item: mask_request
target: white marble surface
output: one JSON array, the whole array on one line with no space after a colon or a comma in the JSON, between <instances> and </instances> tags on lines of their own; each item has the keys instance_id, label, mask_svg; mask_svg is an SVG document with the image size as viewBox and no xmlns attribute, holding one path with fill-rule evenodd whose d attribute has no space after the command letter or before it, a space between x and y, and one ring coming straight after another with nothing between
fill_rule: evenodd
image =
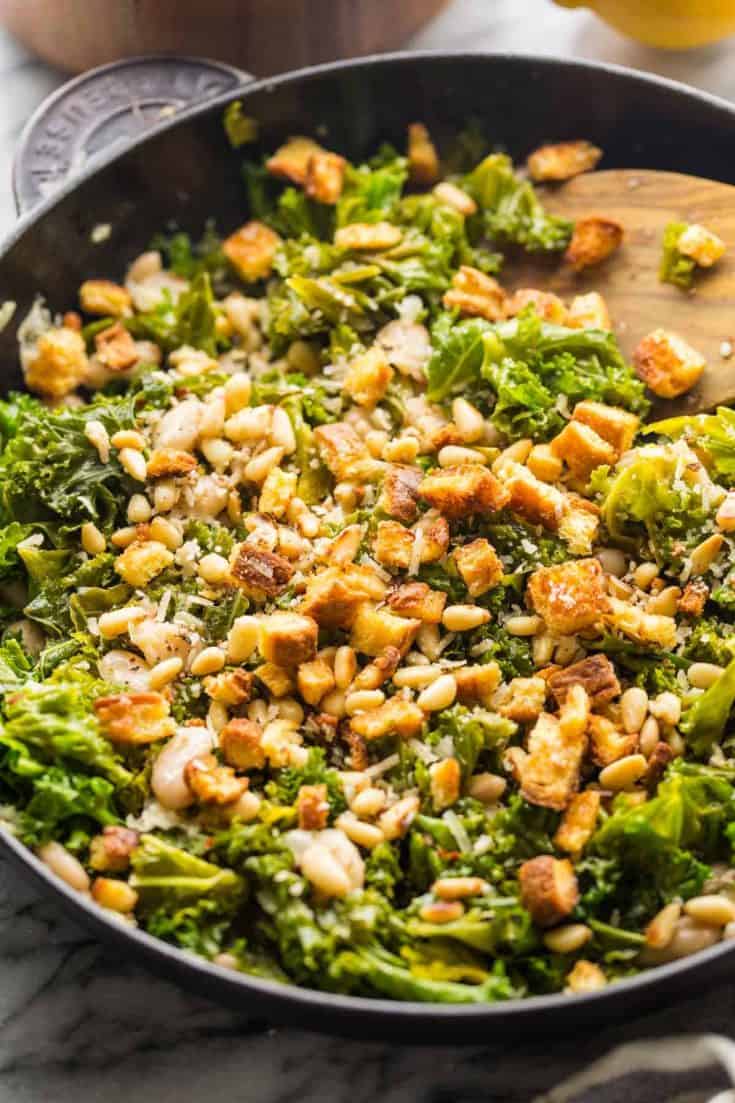
<instances>
[{"instance_id":1,"label":"white marble surface","mask_svg":"<svg viewBox=\"0 0 735 1103\"><path fill-rule=\"evenodd\" d=\"M487 1100L526 1101L624 1039L696 1029L728 1033L735 1009L735 995L728 986L692 994L696 1002L664 1008L642 1019L625 1021L589 1036L548 1042L519 1037L514 1043L467 1049L434 1049L431 1053L405 1046L347 1042L285 1030L275 1031L190 996L110 954L65 920L54 901L43 899L0 860L0 1103L199 1103L203 1099L258 1103L318 1100L322 1103L412 1103L429 1099L434 1089L466 1081L480 1084ZM663 54L638 47L603 27L589 13L561 11L542 0L456 0L443 15L413 41L420 48L501 49L603 59L659 72L735 99L735 43L686 54ZM0 234L11 227L14 213L9 177L13 149L24 122L43 97L63 79L27 54L0 31L0 148L6 168L0 180Z\"/></svg>"}]
</instances>

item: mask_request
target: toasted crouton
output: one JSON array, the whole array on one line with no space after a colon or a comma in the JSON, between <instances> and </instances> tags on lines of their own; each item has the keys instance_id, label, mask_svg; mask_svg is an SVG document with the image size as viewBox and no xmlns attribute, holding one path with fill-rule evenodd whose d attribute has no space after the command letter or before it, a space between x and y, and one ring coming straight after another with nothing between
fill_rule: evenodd
<instances>
[{"instance_id":1,"label":"toasted crouton","mask_svg":"<svg viewBox=\"0 0 735 1103\"><path fill-rule=\"evenodd\" d=\"M557 635L572 635L584 629L594 627L610 608L602 568L597 559L590 558L571 561L556 566L540 568L531 575L526 592L534 609L544 620L548 628Z\"/></svg>"},{"instance_id":2,"label":"toasted crouton","mask_svg":"<svg viewBox=\"0 0 735 1103\"><path fill-rule=\"evenodd\" d=\"M251 698L253 678L252 674L240 668L235 668L205 678L204 684L206 693L211 699L219 702L231 708L237 707L248 702Z\"/></svg>"},{"instance_id":3,"label":"toasted crouton","mask_svg":"<svg viewBox=\"0 0 735 1103\"><path fill-rule=\"evenodd\" d=\"M139 842L139 835L137 831L118 825L108 825L103 828L102 833L91 840L89 851L89 864L92 869L99 872L123 872L129 868L131 857Z\"/></svg>"},{"instance_id":4,"label":"toasted crouton","mask_svg":"<svg viewBox=\"0 0 735 1103\"><path fill-rule=\"evenodd\" d=\"M612 321L605 300L597 291L573 297L567 312L565 324L570 328L589 329L612 330Z\"/></svg>"},{"instance_id":5,"label":"toasted crouton","mask_svg":"<svg viewBox=\"0 0 735 1103\"><path fill-rule=\"evenodd\" d=\"M280 467L274 467L267 475L262 485L258 504L260 512L279 519L283 517L290 503L296 494L298 479L297 473L283 471Z\"/></svg>"},{"instance_id":6,"label":"toasted crouton","mask_svg":"<svg viewBox=\"0 0 735 1103\"><path fill-rule=\"evenodd\" d=\"M673 649L677 644L676 623L673 617L648 613L639 608L612 596L609 600L609 611L605 613L604 620L607 625L616 629L640 644L654 644L664 649Z\"/></svg>"},{"instance_id":7,"label":"toasted crouton","mask_svg":"<svg viewBox=\"0 0 735 1103\"><path fill-rule=\"evenodd\" d=\"M316 154L324 152L321 146L312 139L301 136L296 136L291 138L279 148L275 152L266 162L266 168L272 175L287 179L301 186L306 183L310 159Z\"/></svg>"},{"instance_id":8,"label":"toasted crouton","mask_svg":"<svg viewBox=\"0 0 735 1103\"><path fill-rule=\"evenodd\" d=\"M562 491L541 481L526 467L516 462L501 457L492 468L501 481L508 496L507 504L512 511L534 524L540 524L552 531L558 530L561 521L568 508L568 500Z\"/></svg>"},{"instance_id":9,"label":"toasted crouton","mask_svg":"<svg viewBox=\"0 0 735 1103\"><path fill-rule=\"evenodd\" d=\"M265 765L266 757L261 744L262 730L258 724L246 718L233 718L227 722L219 734L219 744L226 763L240 770L261 769Z\"/></svg>"},{"instance_id":10,"label":"toasted crouton","mask_svg":"<svg viewBox=\"0 0 735 1103\"><path fill-rule=\"evenodd\" d=\"M388 596L388 604L392 612L404 617L415 618L428 623L440 623L447 597L445 593L432 589L426 584L422 582L408 582L393 591Z\"/></svg>"},{"instance_id":11,"label":"toasted crouton","mask_svg":"<svg viewBox=\"0 0 735 1103\"><path fill-rule=\"evenodd\" d=\"M307 163L306 178L304 184L305 193L311 198L326 205L335 205L342 193L347 162L344 158L334 152L324 151L316 151L310 156Z\"/></svg>"},{"instance_id":12,"label":"toasted crouton","mask_svg":"<svg viewBox=\"0 0 735 1103\"><path fill-rule=\"evenodd\" d=\"M196 457L189 452L171 448L156 448L152 452L147 464L147 477L153 479L164 477L173 477L187 474L195 469L197 465Z\"/></svg>"},{"instance_id":13,"label":"toasted crouton","mask_svg":"<svg viewBox=\"0 0 735 1103\"><path fill-rule=\"evenodd\" d=\"M95 335L96 358L103 367L111 372L125 372L138 362L140 356L136 342L128 331L121 323L117 322L112 326Z\"/></svg>"},{"instance_id":14,"label":"toasted crouton","mask_svg":"<svg viewBox=\"0 0 735 1103\"><path fill-rule=\"evenodd\" d=\"M542 443L533 446L525 463L533 475L542 482L552 484L559 481L563 472L563 464L561 460L547 443Z\"/></svg>"},{"instance_id":15,"label":"toasted crouton","mask_svg":"<svg viewBox=\"0 0 735 1103\"><path fill-rule=\"evenodd\" d=\"M383 251L391 248L399 243L403 236L400 228L391 222L384 221L372 223L354 223L344 226L337 230L334 236L334 242L338 247L355 251Z\"/></svg>"},{"instance_id":16,"label":"toasted crouton","mask_svg":"<svg viewBox=\"0 0 735 1103\"><path fill-rule=\"evenodd\" d=\"M593 504L588 502L583 506L575 507L572 501L568 501L558 526L558 534L566 543L571 553L582 556L589 555L599 532L599 520L598 513L590 511L587 506Z\"/></svg>"},{"instance_id":17,"label":"toasted crouton","mask_svg":"<svg viewBox=\"0 0 735 1103\"><path fill-rule=\"evenodd\" d=\"M401 654L395 647L390 646L359 672L352 684L352 690L374 690L378 688L391 678L400 664Z\"/></svg>"},{"instance_id":18,"label":"toasted crouton","mask_svg":"<svg viewBox=\"0 0 735 1103\"><path fill-rule=\"evenodd\" d=\"M545 681L539 677L517 677L512 679L508 686L498 693L497 708L501 715L518 723L527 723L538 719L544 708L547 690Z\"/></svg>"},{"instance_id":19,"label":"toasted crouton","mask_svg":"<svg viewBox=\"0 0 735 1103\"><path fill-rule=\"evenodd\" d=\"M367 602L359 606L352 627L350 642L356 651L371 656L378 656L389 647L395 647L402 655L408 650L416 635L421 624L420 620L397 616L383 608L376 608Z\"/></svg>"},{"instance_id":20,"label":"toasted crouton","mask_svg":"<svg viewBox=\"0 0 735 1103\"><path fill-rule=\"evenodd\" d=\"M571 913L577 905L579 895L576 877L571 862L567 859L556 859L549 855L541 855L522 863L519 872L521 902L528 911L536 925L543 928L554 926Z\"/></svg>"},{"instance_id":21,"label":"toasted crouton","mask_svg":"<svg viewBox=\"0 0 735 1103\"><path fill-rule=\"evenodd\" d=\"M573 993L582 993L598 991L606 987L607 979L604 972L598 964L584 959L578 959L566 977L566 991Z\"/></svg>"},{"instance_id":22,"label":"toasted crouton","mask_svg":"<svg viewBox=\"0 0 735 1103\"><path fill-rule=\"evenodd\" d=\"M279 698L292 693L295 688L295 683L290 670L270 662L266 662L255 669L254 674L274 698Z\"/></svg>"},{"instance_id":23,"label":"toasted crouton","mask_svg":"<svg viewBox=\"0 0 735 1103\"><path fill-rule=\"evenodd\" d=\"M437 152L428 130L424 124L417 122L408 125L408 150L409 178L412 184L423 187L431 186L437 181L439 174L439 160Z\"/></svg>"},{"instance_id":24,"label":"toasted crouton","mask_svg":"<svg viewBox=\"0 0 735 1103\"><path fill-rule=\"evenodd\" d=\"M343 383L343 388L352 398L356 404L372 408L383 398L394 374L384 351L378 346L374 346L355 358L349 364Z\"/></svg>"},{"instance_id":25,"label":"toasted crouton","mask_svg":"<svg viewBox=\"0 0 735 1103\"><path fill-rule=\"evenodd\" d=\"M323 461L338 480L359 481L372 479L381 469L380 463L373 458L364 443L351 426L342 421L318 426L314 432L314 438Z\"/></svg>"},{"instance_id":26,"label":"toasted crouton","mask_svg":"<svg viewBox=\"0 0 735 1103\"><path fill-rule=\"evenodd\" d=\"M318 784L314 785L302 785L299 789L296 803L299 829L308 831L323 830L327 825L330 807L327 797L327 788L325 784Z\"/></svg>"},{"instance_id":27,"label":"toasted crouton","mask_svg":"<svg viewBox=\"0 0 735 1103\"><path fill-rule=\"evenodd\" d=\"M102 279L84 281L79 290L79 297L81 308L86 314L115 317L122 317L130 314L132 306L132 296L127 289L109 280Z\"/></svg>"},{"instance_id":28,"label":"toasted crouton","mask_svg":"<svg viewBox=\"0 0 735 1103\"><path fill-rule=\"evenodd\" d=\"M491 662L485 664L462 667L454 670L454 674L457 687L457 696L460 702L467 704L479 704L488 705L501 680L501 671L497 663Z\"/></svg>"},{"instance_id":29,"label":"toasted crouton","mask_svg":"<svg viewBox=\"0 0 735 1103\"><path fill-rule=\"evenodd\" d=\"M527 167L531 179L537 182L549 181L562 182L594 169L602 156L602 150L585 140L575 140L544 145L533 151L527 158Z\"/></svg>"},{"instance_id":30,"label":"toasted crouton","mask_svg":"<svg viewBox=\"0 0 735 1103\"><path fill-rule=\"evenodd\" d=\"M691 390L698 381L706 367L705 359L682 338L673 332L659 328L650 333L640 341L633 354L633 364L636 372L654 394L664 398L675 398Z\"/></svg>"},{"instance_id":31,"label":"toasted crouton","mask_svg":"<svg viewBox=\"0 0 735 1103\"><path fill-rule=\"evenodd\" d=\"M283 667L292 667L309 661L315 657L318 637L318 625L314 619L298 613L283 611L277 611L262 619L259 649L265 660Z\"/></svg>"},{"instance_id":32,"label":"toasted crouton","mask_svg":"<svg viewBox=\"0 0 735 1103\"><path fill-rule=\"evenodd\" d=\"M531 288L521 288L516 290L506 303L506 316L514 317L522 312L529 304L533 305L536 313L542 320L559 325L566 325L567 311L565 304L558 296L551 292L546 292Z\"/></svg>"},{"instance_id":33,"label":"toasted crouton","mask_svg":"<svg viewBox=\"0 0 735 1103\"><path fill-rule=\"evenodd\" d=\"M419 487L419 495L450 519L460 519L471 515L498 511L508 504L510 493L487 468L480 464L469 463L436 470L424 478Z\"/></svg>"},{"instance_id":34,"label":"toasted crouton","mask_svg":"<svg viewBox=\"0 0 735 1103\"><path fill-rule=\"evenodd\" d=\"M410 562L415 538L414 533L396 521L381 521L377 527L377 533L373 548L375 559L384 566L389 568L406 570Z\"/></svg>"},{"instance_id":35,"label":"toasted crouton","mask_svg":"<svg viewBox=\"0 0 735 1103\"><path fill-rule=\"evenodd\" d=\"M334 688L335 684L334 674L330 666L322 659L316 659L300 664L297 673L297 687L302 698L309 705L316 706L322 698Z\"/></svg>"},{"instance_id":36,"label":"toasted crouton","mask_svg":"<svg viewBox=\"0 0 735 1103\"><path fill-rule=\"evenodd\" d=\"M116 572L130 585L137 588L143 588L155 577L174 562L174 554L163 544L154 540L140 541L136 540L127 547L122 554L117 557L113 565Z\"/></svg>"},{"instance_id":37,"label":"toasted crouton","mask_svg":"<svg viewBox=\"0 0 735 1103\"><path fill-rule=\"evenodd\" d=\"M507 297L503 288L494 278L471 266L462 265L453 277L451 288L444 294L442 302L446 310L457 308L463 316L478 316L494 323L507 317Z\"/></svg>"},{"instance_id":38,"label":"toasted crouton","mask_svg":"<svg viewBox=\"0 0 735 1103\"><path fill-rule=\"evenodd\" d=\"M676 244L678 252L693 259L698 266L708 268L714 265L722 256L726 250L726 245L720 237L700 224L689 224L679 237Z\"/></svg>"},{"instance_id":39,"label":"toasted crouton","mask_svg":"<svg viewBox=\"0 0 735 1103\"><path fill-rule=\"evenodd\" d=\"M614 449L617 459L632 446L641 420L635 415L625 410L590 400L585 400L574 406L573 421L580 422L590 427Z\"/></svg>"},{"instance_id":40,"label":"toasted crouton","mask_svg":"<svg viewBox=\"0 0 735 1103\"><path fill-rule=\"evenodd\" d=\"M439 812L452 805L459 799L461 783L461 770L458 760L452 756L432 765L429 769L430 790L435 810Z\"/></svg>"},{"instance_id":41,"label":"toasted crouton","mask_svg":"<svg viewBox=\"0 0 735 1103\"><path fill-rule=\"evenodd\" d=\"M386 471L377 508L405 524L410 524L416 519L417 513L418 489L424 475L420 468L391 464Z\"/></svg>"},{"instance_id":42,"label":"toasted crouton","mask_svg":"<svg viewBox=\"0 0 735 1103\"><path fill-rule=\"evenodd\" d=\"M294 572L292 567L285 558L248 542L244 542L234 547L230 562L230 572L233 583L241 589L256 602L260 603L281 593L288 585Z\"/></svg>"},{"instance_id":43,"label":"toasted crouton","mask_svg":"<svg viewBox=\"0 0 735 1103\"><path fill-rule=\"evenodd\" d=\"M120 694L97 698L94 703L94 710L103 733L111 743L125 745L146 745L169 737L175 732L175 724L170 715L169 702L159 692L142 692L130 694Z\"/></svg>"},{"instance_id":44,"label":"toasted crouton","mask_svg":"<svg viewBox=\"0 0 735 1103\"><path fill-rule=\"evenodd\" d=\"M364 590L355 584L356 580L349 577L338 567L331 567L309 579L304 597L300 607L300 612L313 618L321 627L349 629L353 623L359 607L367 599Z\"/></svg>"},{"instance_id":45,"label":"toasted crouton","mask_svg":"<svg viewBox=\"0 0 735 1103\"><path fill-rule=\"evenodd\" d=\"M358 713L350 718L351 730L369 742L390 734L406 739L416 736L422 729L424 718L422 710L414 703L399 697L392 697L378 707L366 712Z\"/></svg>"},{"instance_id":46,"label":"toasted crouton","mask_svg":"<svg viewBox=\"0 0 735 1103\"><path fill-rule=\"evenodd\" d=\"M608 718L593 714L589 719L588 728L591 756L596 765L604 767L634 752L638 744L638 737L637 733L630 734L622 732Z\"/></svg>"},{"instance_id":47,"label":"toasted crouton","mask_svg":"<svg viewBox=\"0 0 735 1103\"><path fill-rule=\"evenodd\" d=\"M200 803L222 805L233 804L249 786L249 779L236 777L232 767L219 765L214 755L204 754L191 759L184 768L184 778L189 788Z\"/></svg>"},{"instance_id":48,"label":"toasted crouton","mask_svg":"<svg viewBox=\"0 0 735 1103\"><path fill-rule=\"evenodd\" d=\"M603 464L613 465L617 457L613 447L588 425L576 420L568 421L562 431L550 443L550 450L566 464L573 478L585 484L594 469Z\"/></svg>"},{"instance_id":49,"label":"toasted crouton","mask_svg":"<svg viewBox=\"0 0 735 1103\"><path fill-rule=\"evenodd\" d=\"M682 594L677 603L677 610L687 616L697 617L702 615L709 595L709 587L700 578L687 583Z\"/></svg>"},{"instance_id":50,"label":"toasted crouton","mask_svg":"<svg viewBox=\"0 0 735 1103\"><path fill-rule=\"evenodd\" d=\"M499 583L504 573L503 565L494 548L485 538L478 538L458 548L452 553L460 574L467 587L468 593L474 597L482 595Z\"/></svg>"},{"instance_id":51,"label":"toasted crouton","mask_svg":"<svg viewBox=\"0 0 735 1103\"><path fill-rule=\"evenodd\" d=\"M581 724L565 724L563 714L558 718L542 712L529 736L527 747L528 753L520 768L521 794L531 803L561 811L566 807L574 793L578 791L581 765L587 745L587 737Z\"/></svg>"},{"instance_id":52,"label":"toasted crouton","mask_svg":"<svg viewBox=\"0 0 735 1103\"><path fill-rule=\"evenodd\" d=\"M281 240L278 234L260 221L254 220L247 223L224 240L222 250L241 278L247 282L254 282L269 277L273 269L273 261Z\"/></svg>"},{"instance_id":53,"label":"toasted crouton","mask_svg":"<svg viewBox=\"0 0 735 1103\"><path fill-rule=\"evenodd\" d=\"M70 327L59 327L50 329L39 337L33 349L22 353L23 369L26 384L31 391L50 398L61 398L75 391L85 378L88 366L88 361L84 339L80 333Z\"/></svg>"},{"instance_id":54,"label":"toasted crouton","mask_svg":"<svg viewBox=\"0 0 735 1103\"><path fill-rule=\"evenodd\" d=\"M594 654L563 669L557 670L549 677L547 682L549 689L559 704L563 704L571 686L577 684L582 685L589 697L593 707L600 707L621 694L621 688L613 666L608 657L603 654Z\"/></svg>"},{"instance_id":55,"label":"toasted crouton","mask_svg":"<svg viewBox=\"0 0 735 1103\"><path fill-rule=\"evenodd\" d=\"M433 195L442 203L452 208L464 216L470 216L476 213L478 209L477 203L466 191L448 181L442 181L433 188Z\"/></svg>"},{"instance_id":56,"label":"toasted crouton","mask_svg":"<svg viewBox=\"0 0 735 1103\"><path fill-rule=\"evenodd\" d=\"M576 271L601 263L621 246L623 239L623 227L613 220L594 216L579 220L575 224L571 240L565 254L565 258Z\"/></svg>"},{"instance_id":57,"label":"toasted crouton","mask_svg":"<svg viewBox=\"0 0 735 1103\"><path fill-rule=\"evenodd\" d=\"M574 795L564 812L553 841L557 848L573 855L577 855L581 853L594 832L601 802L600 791L586 790Z\"/></svg>"}]
</instances>

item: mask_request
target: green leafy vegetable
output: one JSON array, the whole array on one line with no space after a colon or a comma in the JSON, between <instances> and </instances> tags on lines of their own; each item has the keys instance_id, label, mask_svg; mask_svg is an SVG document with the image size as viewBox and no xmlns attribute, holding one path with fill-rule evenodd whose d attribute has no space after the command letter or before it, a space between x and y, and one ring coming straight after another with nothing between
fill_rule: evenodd
<instances>
[{"instance_id":1,"label":"green leafy vegetable","mask_svg":"<svg viewBox=\"0 0 735 1103\"><path fill-rule=\"evenodd\" d=\"M681 253L678 248L678 243L681 236L688 227L688 223L675 221L667 224L664 231L659 276L660 282L667 282L686 290L692 286L695 267L695 260Z\"/></svg>"}]
</instances>

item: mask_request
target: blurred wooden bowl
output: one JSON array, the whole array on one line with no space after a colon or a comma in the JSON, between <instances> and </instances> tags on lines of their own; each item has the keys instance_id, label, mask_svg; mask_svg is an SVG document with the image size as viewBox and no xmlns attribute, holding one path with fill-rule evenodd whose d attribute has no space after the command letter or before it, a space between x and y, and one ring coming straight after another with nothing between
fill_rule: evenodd
<instances>
[{"instance_id":1,"label":"blurred wooden bowl","mask_svg":"<svg viewBox=\"0 0 735 1103\"><path fill-rule=\"evenodd\" d=\"M400 45L443 7L447 0L205 0L89 0L0 0L0 19L28 47L50 63L70 71L80 71L127 56L150 53L169 52L207 56L241 66L259 77L327 60L386 50Z\"/></svg>"}]
</instances>

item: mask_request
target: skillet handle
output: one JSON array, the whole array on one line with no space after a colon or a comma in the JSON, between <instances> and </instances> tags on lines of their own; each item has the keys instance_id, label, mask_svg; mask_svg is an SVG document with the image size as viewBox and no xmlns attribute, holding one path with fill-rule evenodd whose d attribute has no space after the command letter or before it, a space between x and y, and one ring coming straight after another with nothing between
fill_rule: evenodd
<instances>
[{"instance_id":1,"label":"skillet handle","mask_svg":"<svg viewBox=\"0 0 735 1103\"><path fill-rule=\"evenodd\" d=\"M25 213L55 190L98 154L113 147L124 148L129 141L165 123L188 107L228 92L256 78L228 64L203 58L163 55L131 58L96 68L64 84L41 104L28 121L20 138L13 165L13 189L18 213Z\"/></svg>"}]
</instances>

